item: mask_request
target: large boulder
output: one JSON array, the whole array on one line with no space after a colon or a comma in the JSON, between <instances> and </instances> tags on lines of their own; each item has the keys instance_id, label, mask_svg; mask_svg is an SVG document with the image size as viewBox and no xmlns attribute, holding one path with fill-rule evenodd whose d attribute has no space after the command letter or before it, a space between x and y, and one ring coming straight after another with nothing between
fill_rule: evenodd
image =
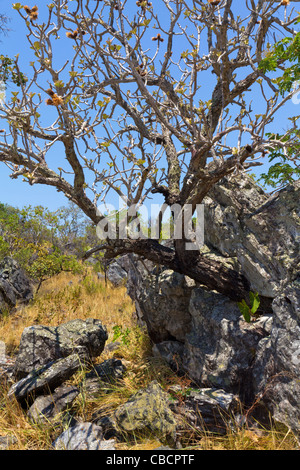
<instances>
[{"instance_id":1,"label":"large boulder","mask_svg":"<svg viewBox=\"0 0 300 470\"><path fill-rule=\"evenodd\" d=\"M242 180L236 177L225 179L211 190L205 201L205 245L202 249L203 254L230 265L241 272L249 279L252 292L257 291L264 301L264 315L249 323L244 320L236 303L215 292L208 292L206 288L191 281L188 277L154 265L133 255L128 255L127 284L128 293L135 303L137 319L146 326L154 343L154 352L161 355L174 369L186 374L199 386L220 388L229 393L238 393L240 398L250 404L261 397L267 411L272 413L275 419L288 425L297 434L300 430L299 408L300 318L299 284L300 242L300 181L296 182L270 197L259 188L250 177Z\"/></svg>"},{"instance_id":2,"label":"large boulder","mask_svg":"<svg viewBox=\"0 0 300 470\"><path fill-rule=\"evenodd\" d=\"M260 341L269 335L272 327L272 318L269 314L261 317L255 322L247 323L242 316L236 303L217 293L209 292L199 288L193 290L190 300L189 309L192 319L190 331L186 334L183 354L182 367L195 382L207 387L214 387L221 388L228 392L238 393L243 401L247 402L253 398L252 375L253 361Z\"/></svg>"},{"instance_id":3,"label":"large boulder","mask_svg":"<svg viewBox=\"0 0 300 470\"><path fill-rule=\"evenodd\" d=\"M74 353L84 358L93 358L99 356L103 350L108 337L107 332L100 320L94 319L88 319L84 320L76 319L55 327L39 325L36 325L25 328L22 334L14 368L14 373L17 378L25 377L29 373L40 368L45 365L58 359L66 357Z\"/></svg>"},{"instance_id":4,"label":"large boulder","mask_svg":"<svg viewBox=\"0 0 300 470\"><path fill-rule=\"evenodd\" d=\"M242 271L251 284L251 290L259 292L262 296L274 298L280 291L291 271L299 261L300 243L300 226L299 222L300 212L300 180L269 197L249 176L242 179L238 178L226 178L212 189L208 197L204 200L205 218L205 242L220 252L225 258L229 256L237 259Z\"/></svg>"},{"instance_id":5,"label":"large boulder","mask_svg":"<svg viewBox=\"0 0 300 470\"><path fill-rule=\"evenodd\" d=\"M28 303L33 297L33 290L30 281L24 272L15 260L10 257L5 257L0 263L0 314L5 311L9 311L16 306L17 302L24 303Z\"/></svg>"},{"instance_id":6,"label":"large boulder","mask_svg":"<svg viewBox=\"0 0 300 470\"><path fill-rule=\"evenodd\" d=\"M285 288L283 292L273 302L274 319L273 320L273 327L270 335L260 342L254 367L254 380L255 390L258 398L271 412L275 420L286 425L300 438L300 411L299 407L300 399L300 275L297 282L296 280Z\"/></svg>"},{"instance_id":7,"label":"large boulder","mask_svg":"<svg viewBox=\"0 0 300 470\"><path fill-rule=\"evenodd\" d=\"M195 286L195 282L186 276L175 272L154 266L151 262L142 261L133 255L127 255L128 269L127 291L135 303L137 319L141 325L147 325L148 332L154 343L159 343L163 341L175 339L183 342L186 334L190 329L191 316L188 310L189 300L192 291Z\"/></svg>"},{"instance_id":8,"label":"large boulder","mask_svg":"<svg viewBox=\"0 0 300 470\"><path fill-rule=\"evenodd\" d=\"M220 388L228 392L239 393L242 398L248 401L253 397L253 387L249 385L252 372L253 361L260 340L269 335L272 327L272 314L266 314L254 323L247 323L242 316L237 304L221 294L207 291L186 276L182 275L161 267L156 274L156 268L149 263L146 270L143 262L131 257L132 266L128 273L128 292L135 302L138 317L147 327L150 337L154 343L153 352L163 357L173 369L180 373L187 374L195 383L205 387L215 387Z\"/></svg>"},{"instance_id":9,"label":"large boulder","mask_svg":"<svg viewBox=\"0 0 300 470\"><path fill-rule=\"evenodd\" d=\"M3 314L4 312L8 312L14 307L15 307L17 300L16 293L13 287L9 282L4 279L0 278L0 314Z\"/></svg>"}]
</instances>

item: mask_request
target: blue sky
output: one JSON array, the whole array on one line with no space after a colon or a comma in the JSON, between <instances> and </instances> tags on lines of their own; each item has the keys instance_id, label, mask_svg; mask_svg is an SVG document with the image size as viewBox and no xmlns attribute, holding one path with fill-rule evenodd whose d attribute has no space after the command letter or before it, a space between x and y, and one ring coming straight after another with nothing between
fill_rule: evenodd
<instances>
[{"instance_id":1,"label":"blue sky","mask_svg":"<svg viewBox=\"0 0 300 470\"><path fill-rule=\"evenodd\" d=\"M54 210L68 203L67 199L62 194L57 192L54 188L45 186L38 185L30 186L20 180L12 180L9 178L10 170L4 165L0 163L0 202L10 204L14 206L21 207L28 205L36 205L40 204L49 208L50 210ZM10 30L6 36L2 36L2 43L0 43L0 53L10 56L18 55L19 53L23 64L33 59L26 56L26 49L23 49L22 44L26 44L26 29L23 22L16 11L12 9L12 1L0 0L1 12L10 18L9 26ZM296 114L300 114L300 105L297 106L290 102L285 107L281 112L274 124L279 132L288 126L287 117ZM243 2L235 0L241 10L241 15L243 8ZM45 8L47 3L43 0ZM36 4L41 3L37 0ZM61 54L65 53L62 49Z\"/></svg>"},{"instance_id":2,"label":"blue sky","mask_svg":"<svg viewBox=\"0 0 300 470\"><path fill-rule=\"evenodd\" d=\"M64 206L68 204L67 198L53 188L40 185L30 186L19 179L18 180L9 178L10 170L4 164L0 164L0 202L9 204L21 208L30 205L43 205L51 210L55 210L59 207ZM7 26L10 30L5 36L1 36L0 53L12 57L19 53L23 58L23 62L26 63L26 55L23 57L24 51L21 45L26 43L26 29L23 22L16 11L12 9L13 2L5 0L0 0L1 13L8 17L10 20Z\"/></svg>"}]
</instances>

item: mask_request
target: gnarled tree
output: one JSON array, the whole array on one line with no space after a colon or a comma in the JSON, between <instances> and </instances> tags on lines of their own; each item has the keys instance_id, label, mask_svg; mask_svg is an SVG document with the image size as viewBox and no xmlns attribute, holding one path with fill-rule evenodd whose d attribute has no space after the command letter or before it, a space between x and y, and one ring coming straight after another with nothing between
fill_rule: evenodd
<instances>
[{"instance_id":1,"label":"gnarled tree","mask_svg":"<svg viewBox=\"0 0 300 470\"><path fill-rule=\"evenodd\" d=\"M244 173L279 148L291 165L295 165L294 154L288 153L295 135L296 117L284 135L267 136L272 120L294 93L291 89L281 93L279 77L267 75L270 66L260 67L262 60L274 55L273 44L288 36L293 40L297 35L294 25L298 17L289 2L254 0L239 2L229 0L209 1L187 0L140 0L136 2L129 0L53 0L50 5L28 7L15 2L14 8L26 23L28 45L33 55L30 74L21 70L17 57L9 67L16 87L1 105L0 118L3 123L0 145L0 161L10 167L12 179L20 177L30 184L51 185L80 207L96 225L104 216L96 208L114 192L129 206L137 207L156 193L167 206L190 204L194 211L215 184L225 176ZM186 251L186 239L175 239L173 249L163 245L158 240L126 238L103 241L88 254L105 248L107 257L132 252L187 275L205 285L239 301L247 296L250 285L244 276L216 261L207 258L199 251ZM283 55L275 60L274 70L282 69L290 58ZM54 151L61 153L59 166L52 165Z\"/></svg>"}]
</instances>

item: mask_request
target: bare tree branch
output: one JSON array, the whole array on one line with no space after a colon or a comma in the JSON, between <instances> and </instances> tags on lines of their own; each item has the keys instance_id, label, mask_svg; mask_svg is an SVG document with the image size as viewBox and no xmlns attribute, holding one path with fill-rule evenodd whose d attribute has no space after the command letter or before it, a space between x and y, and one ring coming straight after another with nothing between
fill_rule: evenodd
<instances>
[{"instance_id":1,"label":"bare tree branch","mask_svg":"<svg viewBox=\"0 0 300 470\"><path fill-rule=\"evenodd\" d=\"M269 45L288 34L297 34L293 27L297 14L287 10L277 1L247 0L240 13L236 2L225 0L215 3L180 0L165 0L133 3L128 0L80 0L73 2L66 0L53 0L47 9L34 20L28 18L26 11L19 3L14 4L15 12L25 21L32 73L25 80L16 57L6 72L11 75L13 84L1 106L0 161L12 170L11 178L22 178L29 184L44 184L52 186L78 205L96 225L105 216L97 211L97 204L110 200L114 193L129 205L139 206L155 195L161 195L162 201L169 206L191 204L194 209L223 177L237 172L242 173L263 160L270 149L279 146L288 158L292 132L285 131L285 138L269 140L266 136L273 119L293 95L279 96L277 83L259 69L260 60L268 53ZM109 257L131 251L166 265L234 298L243 296L247 290L247 281L237 274L194 253L194 261L184 252L184 239L171 250L163 248L157 241L115 240L104 244ZM54 152L62 154L58 164L52 164ZM57 44L66 55L57 54ZM234 279L237 295L230 286Z\"/></svg>"}]
</instances>

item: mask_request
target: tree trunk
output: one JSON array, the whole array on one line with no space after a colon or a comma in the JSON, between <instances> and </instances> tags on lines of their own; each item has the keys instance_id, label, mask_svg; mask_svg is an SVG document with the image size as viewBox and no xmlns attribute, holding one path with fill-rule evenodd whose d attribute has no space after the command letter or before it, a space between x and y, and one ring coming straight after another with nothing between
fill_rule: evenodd
<instances>
[{"instance_id":1,"label":"tree trunk","mask_svg":"<svg viewBox=\"0 0 300 470\"><path fill-rule=\"evenodd\" d=\"M188 276L206 287L210 290L215 290L227 296L233 300L240 301L248 298L250 287L250 285L246 278L241 274L234 270L229 268L222 263L215 260L209 259L195 251L187 251L185 248L185 240L175 240L175 246L177 262L179 267L178 272L188 275Z\"/></svg>"},{"instance_id":2,"label":"tree trunk","mask_svg":"<svg viewBox=\"0 0 300 470\"><path fill-rule=\"evenodd\" d=\"M158 241L149 239L143 240L135 240L128 239L124 240L119 240L107 241L104 245L98 246L87 252L83 258L86 259L96 252L102 249L106 249L105 258L114 258L117 256L128 253L134 253L157 264L162 265L177 272L188 276L201 284L211 290L215 290L227 296L231 299L237 301L248 298L249 290L249 284L246 278L235 270L229 268L220 262L210 259L202 255L195 251L185 251L185 240L175 240L175 249L161 245Z\"/></svg>"}]
</instances>

